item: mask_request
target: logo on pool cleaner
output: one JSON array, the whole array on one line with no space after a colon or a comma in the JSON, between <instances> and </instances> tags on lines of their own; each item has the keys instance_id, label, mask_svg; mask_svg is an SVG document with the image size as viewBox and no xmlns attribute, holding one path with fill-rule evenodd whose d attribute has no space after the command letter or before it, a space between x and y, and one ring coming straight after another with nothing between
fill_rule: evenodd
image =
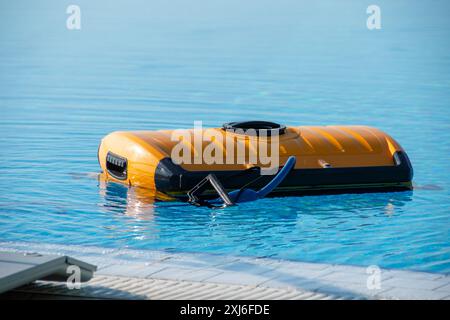
<instances>
[{"instance_id":1,"label":"logo on pool cleaner","mask_svg":"<svg viewBox=\"0 0 450 320\"><path fill-rule=\"evenodd\" d=\"M171 155L172 161L176 164L221 164L234 165L238 164L250 166L260 166L262 175L272 175L276 173L279 167L279 136L278 132L270 129L244 129L226 130L210 128L203 129L202 121L194 121L194 130L178 129L173 131L171 135L171 141L179 142L172 148Z\"/></svg>"}]
</instances>

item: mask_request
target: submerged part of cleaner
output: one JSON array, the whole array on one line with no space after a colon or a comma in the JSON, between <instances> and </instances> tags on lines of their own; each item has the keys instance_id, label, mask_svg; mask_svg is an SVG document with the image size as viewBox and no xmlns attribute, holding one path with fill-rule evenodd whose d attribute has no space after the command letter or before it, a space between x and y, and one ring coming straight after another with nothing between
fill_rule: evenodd
<instances>
[{"instance_id":1,"label":"submerged part of cleaner","mask_svg":"<svg viewBox=\"0 0 450 320\"><path fill-rule=\"evenodd\" d=\"M296 156L290 156L286 163L269 183L258 191L248 188L249 185L258 180L261 176L252 181L248 182L245 186L237 190L227 193L220 182L214 174L210 174L205 178L196 186L187 193L189 199L189 203L199 206L206 206L211 208L218 207L220 208L233 205L239 203L253 201L264 198L278 186L283 181L294 166L296 162ZM200 198L201 194L205 191L208 185L208 181L215 190L219 196L218 198L210 200Z\"/></svg>"},{"instance_id":2,"label":"submerged part of cleaner","mask_svg":"<svg viewBox=\"0 0 450 320\"><path fill-rule=\"evenodd\" d=\"M114 132L103 138L99 147L98 158L102 169L108 180L153 190L172 198L189 200L188 192L197 186L209 175L208 183L202 187L202 197L217 197L217 186L227 194L231 202L236 202L235 194L245 198L250 191L233 192L251 184L251 189L263 191L265 186L270 185L279 167L285 168L292 165L288 172L283 171L284 176L270 192L270 196L381 191L392 191L407 190L412 188L413 169L406 153L392 137L376 128L364 126L310 126L288 127L272 122L257 121L227 123L220 128L121 132ZM181 156L186 162L174 158L174 151L182 149ZM272 174L263 173L270 166L277 168ZM201 157L204 154L212 155L215 161ZM199 134L201 138L200 142L195 139Z\"/></svg>"}]
</instances>

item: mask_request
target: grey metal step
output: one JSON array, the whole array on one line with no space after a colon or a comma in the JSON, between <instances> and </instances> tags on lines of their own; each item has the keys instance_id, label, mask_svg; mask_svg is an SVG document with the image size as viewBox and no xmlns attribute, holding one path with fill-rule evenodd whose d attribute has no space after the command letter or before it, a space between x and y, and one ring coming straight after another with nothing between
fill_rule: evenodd
<instances>
[{"instance_id":1,"label":"grey metal step","mask_svg":"<svg viewBox=\"0 0 450 320\"><path fill-rule=\"evenodd\" d=\"M95 266L67 256L49 255L45 255L34 253L4 252L0 250L0 293L31 283L38 280L66 281L70 275L67 272L67 268L72 265L80 267L80 281L83 282L90 280L97 269Z\"/></svg>"}]
</instances>

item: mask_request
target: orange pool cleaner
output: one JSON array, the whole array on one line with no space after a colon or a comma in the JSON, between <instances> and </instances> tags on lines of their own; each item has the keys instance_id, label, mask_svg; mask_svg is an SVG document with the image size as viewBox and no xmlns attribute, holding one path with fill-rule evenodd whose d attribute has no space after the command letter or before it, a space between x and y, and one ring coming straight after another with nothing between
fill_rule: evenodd
<instances>
[{"instance_id":1,"label":"orange pool cleaner","mask_svg":"<svg viewBox=\"0 0 450 320\"><path fill-rule=\"evenodd\" d=\"M264 187L274 176L260 174L268 165L261 160L262 149L258 147L262 142L269 146L265 153L274 152L273 147L276 140L277 166L282 167L290 156L296 156L295 166L270 195L294 195L378 191L390 191L407 190L412 188L413 169L406 153L392 137L376 128L364 126L309 126L287 127L273 122L257 121L227 123L220 128L201 129L198 133L195 129L146 131L114 132L103 138L99 147L98 158L102 169L108 180L150 189L171 197L186 197L187 192L193 188L209 174L214 174L226 191L238 189L254 180L252 187L256 189ZM214 158L223 160L212 162L198 156L205 152L211 154L211 150L215 150ZM189 161L181 162L173 158L174 150L184 149L183 157ZM193 137L197 134L216 137L199 141L189 141L186 137ZM173 139L184 135L184 140ZM239 155L239 150L244 152L245 156ZM264 130L270 134L259 134Z\"/></svg>"}]
</instances>

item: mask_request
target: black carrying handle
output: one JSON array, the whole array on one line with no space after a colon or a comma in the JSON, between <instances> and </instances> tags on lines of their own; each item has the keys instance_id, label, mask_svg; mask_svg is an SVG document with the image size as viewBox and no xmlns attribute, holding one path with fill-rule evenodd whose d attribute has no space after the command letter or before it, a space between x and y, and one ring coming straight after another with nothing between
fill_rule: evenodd
<instances>
[{"instance_id":1,"label":"black carrying handle","mask_svg":"<svg viewBox=\"0 0 450 320\"><path fill-rule=\"evenodd\" d=\"M283 135L286 131L286 126L274 122L264 121L243 121L241 122L231 122L223 124L222 129L228 131L236 132L236 130L242 130L245 135L251 135L251 131L249 132L247 131L252 128L258 137L261 130L266 130L267 136L276 135Z\"/></svg>"}]
</instances>

